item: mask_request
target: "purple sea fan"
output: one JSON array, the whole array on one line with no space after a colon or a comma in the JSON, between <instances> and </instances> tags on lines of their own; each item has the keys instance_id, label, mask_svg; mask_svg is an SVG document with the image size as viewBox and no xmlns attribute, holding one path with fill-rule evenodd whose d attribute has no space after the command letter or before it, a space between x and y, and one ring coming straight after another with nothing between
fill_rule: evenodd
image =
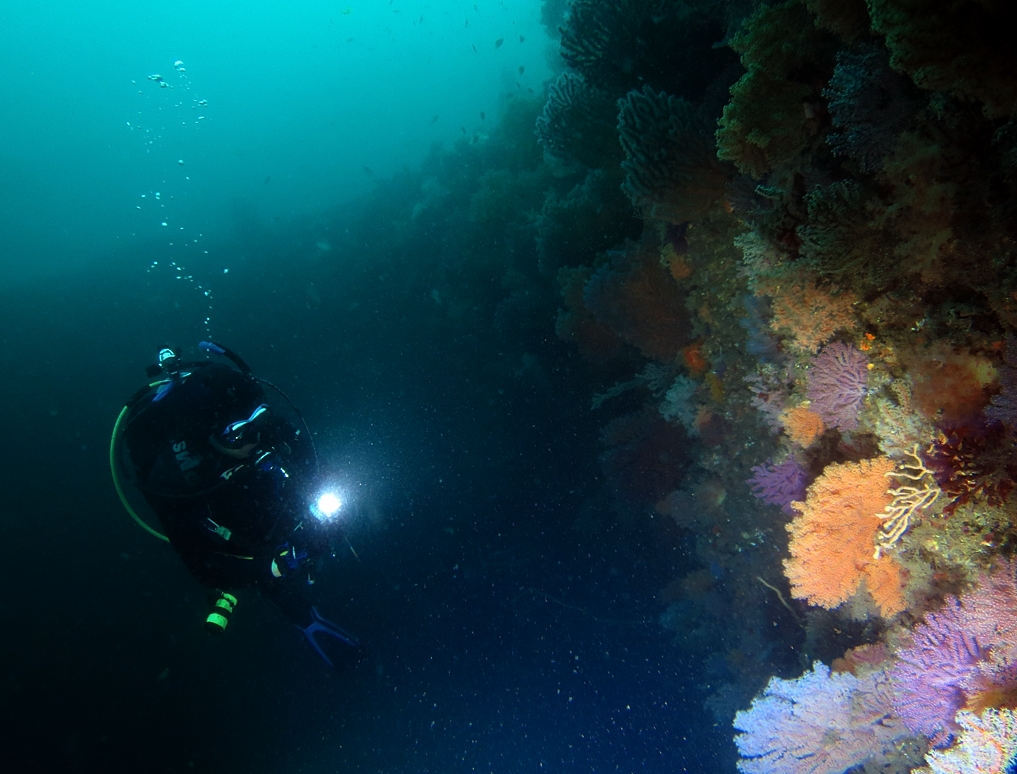
<instances>
[{"instance_id":1,"label":"purple sea fan","mask_svg":"<svg viewBox=\"0 0 1017 774\"><path fill-rule=\"evenodd\" d=\"M991 403L985 410L985 414L989 419L998 421L1005 425L1011 433L1017 432L1017 338L1011 335L1007 337L1005 349L1005 361L999 373L1000 392L991 398Z\"/></svg>"},{"instance_id":2,"label":"purple sea fan","mask_svg":"<svg viewBox=\"0 0 1017 774\"><path fill-rule=\"evenodd\" d=\"M885 675L879 671L860 678L848 673L831 673L828 667L816 661L812 671L793 681L774 677L762 693L753 700L750 709L735 713L734 728L741 732L734 737L741 758L737 765L742 774L837 774L870 760L880 762L896 741L909 733L892 715Z\"/></svg>"},{"instance_id":3,"label":"purple sea fan","mask_svg":"<svg viewBox=\"0 0 1017 774\"><path fill-rule=\"evenodd\" d=\"M792 514L791 502L804 500L806 489L806 473L793 457L789 457L781 464L773 464L769 461L759 466L755 466L751 469L754 474L746 483L750 485L753 495L772 505L778 505L785 513Z\"/></svg>"},{"instance_id":4,"label":"purple sea fan","mask_svg":"<svg viewBox=\"0 0 1017 774\"><path fill-rule=\"evenodd\" d=\"M991 648L993 659L999 661L1017 662L1017 560L1008 560L1000 563L991 574L983 574L977 587L961 598L963 624L965 629L973 634L983 648Z\"/></svg>"},{"instance_id":5,"label":"purple sea fan","mask_svg":"<svg viewBox=\"0 0 1017 774\"><path fill-rule=\"evenodd\" d=\"M854 430L857 426L858 414L867 391L868 361L864 354L844 342L833 342L825 347L814 360L809 372L807 391L812 410L819 414L826 424L847 431Z\"/></svg>"},{"instance_id":6,"label":"purple sea fan","mask_svg":"<svg viewBox=\"0 0 1017 774\"><path fill-rule=\"evenodd\" d=\"M898 663L891 669L890 676L894 694L893 703L897 713L912 732L928 736L938 748L947 744L956 730L955 715L964 704L963 685L975 674L984 655L975 637L968 633L959 602L951 597L943 609L927 615L924 623L914 629L912 644L897 653Z\"/></svg>"}]
</instances>

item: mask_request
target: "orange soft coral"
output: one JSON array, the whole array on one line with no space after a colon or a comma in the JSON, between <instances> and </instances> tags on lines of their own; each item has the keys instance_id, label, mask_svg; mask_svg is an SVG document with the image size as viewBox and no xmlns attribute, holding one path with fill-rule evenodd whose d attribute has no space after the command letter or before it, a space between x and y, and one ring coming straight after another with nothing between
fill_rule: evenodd
<instances>
[{"instance_id":1,"label":"orange soft coral","mask_svg":"<svg viewBox=\"0 0 1017 774\"><path fill-rule=\"evenodd\" d=\"M810 446L813 442L825 429L822 418L816 413L803 406L799 406L788 410L781 414L780 419L787 434L794 443L804 448Z\"/></svg>"},{"instance_id":2,"label":"orange soft coral","mask_svg":"<svg viewBox=\"0 0 1017 774\"><path fill-rule=\"evenodd\" d=\"M773 318L770 325L776 332L789 333L798 346L810 352L815 352L839 330L851 330L855 325L854 303L856 298L851 294L845 293L835 296L821 289L810 278L803 281L765 289L772 295Z\"/></svg>"},{"instance_id":3,"label":"orange soft coral","mask_svg":"<svg viewBox=\"0 0 1017 774\"><path fill-rule=\"evenodd\" d=\"M808 489L806 502L792 504L800 513L787 527L791 535L789 549L792 557L784 561L785 573L791 584L793 596L826 608L837 607L855 594L863 581L884 616L890 616L904 609L903 584L900 567L892 557L875 558L876 535L881 524L881 514L893 498L888 492L888 476L895 464L885 456L856 463L831 464Z\"/></svg>"}]
</instances>

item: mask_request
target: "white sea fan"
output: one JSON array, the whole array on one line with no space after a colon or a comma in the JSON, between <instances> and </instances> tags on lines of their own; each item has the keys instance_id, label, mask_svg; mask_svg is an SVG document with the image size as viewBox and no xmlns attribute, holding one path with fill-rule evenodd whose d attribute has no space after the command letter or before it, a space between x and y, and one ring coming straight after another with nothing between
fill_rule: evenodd
<instances>
[{"instance_id":1,"label":"white sea fan","mask_svg":"<svg viewBox=\"0 0 1017 774\"><path fill-rule=\"evenodd\" d=\"M699 410L699 405L691 400L699 386L695 381L680 374L672 383L665 395L664 400L658 408L666 421L680 423L690 435L698 435L695 423Z\"/></svg>"}]
</instances>

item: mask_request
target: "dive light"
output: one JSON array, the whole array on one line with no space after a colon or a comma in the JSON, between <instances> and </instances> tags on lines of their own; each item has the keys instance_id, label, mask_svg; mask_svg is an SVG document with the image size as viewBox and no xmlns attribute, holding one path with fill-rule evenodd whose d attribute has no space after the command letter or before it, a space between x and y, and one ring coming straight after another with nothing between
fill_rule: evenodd
<instances>
[{"instance_id":1,"label":"dive light","mask_svg":"<svg viewBox=\"0 0 1017 774\"><path fill-rule=\"evenodd\" d=\"M323 523L332 521L342 506L342 502L336 493L328 491L321 494L317 499L310 507L310 512L318 521Z\"/></svg>"}]
</instances>

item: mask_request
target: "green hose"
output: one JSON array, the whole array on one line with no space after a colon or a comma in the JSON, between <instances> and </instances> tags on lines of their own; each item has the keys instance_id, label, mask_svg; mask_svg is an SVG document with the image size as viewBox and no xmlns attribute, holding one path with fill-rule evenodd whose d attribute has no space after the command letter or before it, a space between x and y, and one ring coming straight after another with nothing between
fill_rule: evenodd
<instances>
[{"instance_id":1,"label":"green hose","mask_svg":"<svg viewBox=\"0 0 1017 774\"><path fill-rule=\"evenodd\" d=\"M111 472L114 484L121 501L129 514L139 526L152 535L164 541L169 542L169 538L144 522L131 506L126 498L121 485L116 458L116 446L122 423L129 410L130 406L125 406L119 415L114 426L110 447L110 460Z\"/></svg>"}]
</instances>

